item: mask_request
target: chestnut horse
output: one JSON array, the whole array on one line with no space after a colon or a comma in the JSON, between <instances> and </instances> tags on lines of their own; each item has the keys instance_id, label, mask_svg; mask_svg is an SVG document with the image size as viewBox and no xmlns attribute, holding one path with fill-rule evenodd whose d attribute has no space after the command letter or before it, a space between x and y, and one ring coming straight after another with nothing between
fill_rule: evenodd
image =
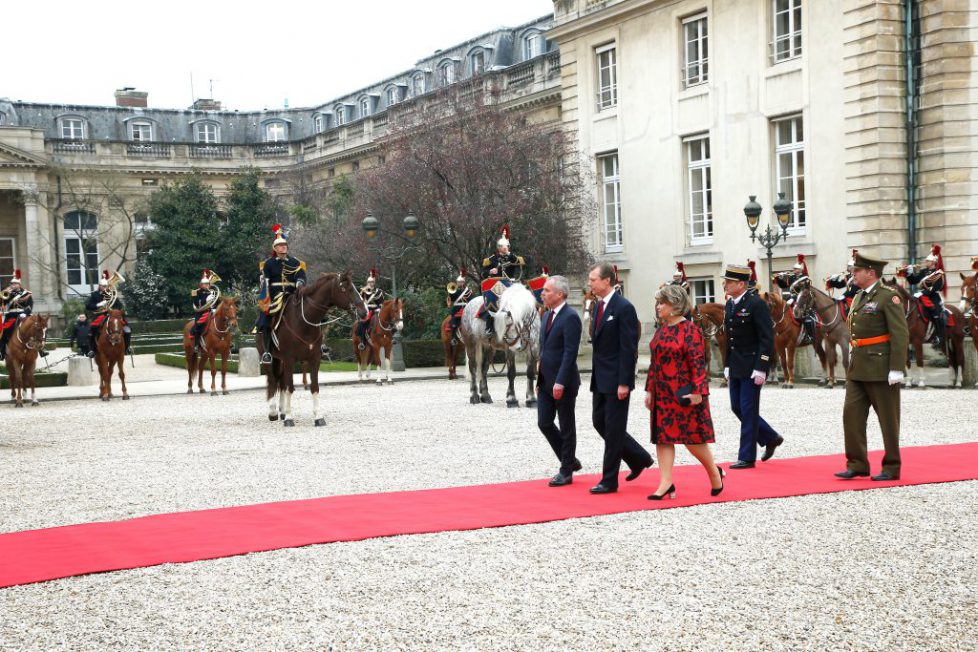
<instances>
[{"instance_id":1,"label":"chestnut horse","mask_svg":"<svg viewBox=\"0 0 978 652\"><path fill-rule=\"evenodd\" d=\"M825 387L832 388L835 383L835 368L837 361L836 347L840 347L843 370L849 370L849 344L851 337L844 308L845 300L837 300L826 293L812 286L810 279L797 283L798 291L793 309L793 317L798 320L810 310L815 313L825 355L823 361L823 369L826 373Z\"/></svg>"},{"instance_id":2,"label":"chestnut horse","mask_svg":"<svg viewBox=\"0 0 978 652\"><path fill-rule=\"evenodd\" d=\"M34 407L39 404L35 396L36 388L34 372L38 355L45 345L48 316L31 315L13 324L14 331L9 340L6 356L6 366L9 379L12 399L17 407L23 407L23 395L29 384L31 403Z\"/></svg>"},{"instance_id":3,"label":"chestnut horse","mask_svg":"<svg viewBox=\"0 0 978 652\"><path fill-rule=\"evenodd\" d=\"M903 303L908 325L910 343L921 377L916 383L916 387L925 387L923 376L924 360L923 346L927 338L928 325L921 313L918 300L894 278L889 280L883 278L882 282L896 291L900 296ZM963 314L956 306L946 304L945 308L950 312L952 323L946 329L946 336L941 343L940 351L947 358L951 371L951 383L954 388L962 388L964 360L964 336L965 320ZM906 378L906 387L913 387L915 384L909 372ZM912 370L912 363L908 356L907 365L908 371Z\"/></svg>"},{"instance_id":4,"label":"chestnut horse","mask_svg":"<svg viewBox=\"0 0 978 652\"><path fill-rule=\"evenodd\" d=\"M969 276L961 273L962 284L961 288L962 292L962 297L958 308L964 313L968 329L974 346L978 351L978 272ZM974 384L978 388L978 381Z\"/></svg>"},{"instance_id":5,"label":"chestnut horse","mask_svg":"<svg viewBox=\"0 0 978 652\"><path fill-rule=\"evenodd\" d=\"M237 327L237 309L236 298L226 296L219 301L215 310L209 317L200 339L203 353L199 354L195 350L192 330L196 320L191 320L183 329L183 343L188 374L188 393L193 394L193 379L196 371L199 394L204 394L203 381L204 367L209 360L211 375L211 396L217 395L216 386L216 357L221 355L222 394L229 394L226 384L227 362L230 356L234 331Z\"/></svg>"},{"instance_id":6,"label":"chestnut horse","mask_svg":"<svg viewBox=\"0 0 978 652\"><path fill-rule=\"evenodd\" d=\"M273 338L278 340L272 351L273 360L271 368L267 370L267 390L268 418L272 421L283 419L285 427L293 427L295 423L292 417L291 399L294 392L293 371L297 362L307 363L310 375L314 422L316 426L325 426L325 420L319 413L319 383L318 378L323 334L320 326L325 325L322 321L330 308L335 307L355 312L358 318L363 318L368 312L352 279L352 271L342 273L324 273L314 282L298 289L288 300L284 308ZM259 337L256 342L261 355L264 348L264 337ZM277 393L279 398L277 409L274 400Z\"/></svg>"},{"instance_id":7,"label":"chestnut horse","mask_svg":"<svg viewBox=\"0 0 978 652\"><path fill-rule=\"evenodd\" d=\"M457 371L457 361L458 353L463 350L463 345L460 336L457 331L453 334L450 323L452 318L451 314L443 320L440 332L440 338L442 343L445 356L445 363L448 368L450 380L458 378Z\"/></svg>"},{"instance_id":8,"label":"chestnut horse","mask_svg":"<svg viewBox=\"0 0 978 652\"><path fill-rule=\"evenodd\" d=\"M361 340L357 335L357 322L354 323L352 330L353 349L358 365L358 380L364 381L364 370L366 370L366 381L370 378L371 364L377 366L379 375L381 366L381 349L383 349L386 363L386 380L388 384L392 384L391 371L391 359L394 334L403 330L403 318L404 300L398 298L385 301L371 319L367 331L367 340L363 342L364 348L360 349ZM379 376L376 384L382 384L385 380Z\"/></svg>"},{"instance_id":9,"label":"chestnut horse","mask_svg":"<svg viewBox=\"0 0 978 652\"><path fill-rule=\"evenodd\" d=\"M779 292L764 292L760 295L769 305L774 323L775 347L783 374L782 388L794 388L794 371L795 353L798 346L799 335L802 327L792 314L792 310L784 300ZM817 330L815 339L812 344L823 369L826 365L826 355L821 344L821 333Z\"/></svg>"},{"instance_id":10,"label":"chestnut horse","mask_svg":"<svg viewBox=\"0 0 978 652\"><path fill-rule=\"evenodd\" d=\"M121 384L123 400L130 400L125 383L124 362L125 358L124 321L122 311L114 309L109 311L107 317L102 324L96 344L96 353L95 360L99 370L100 378L100 399L107 402L113 395L111 391L111 381L114 367L118 368L118 373Z\"/></svg>"},{"instance_id":11,"label":"chestnut horse","mask_svg":"<svg viewBox=\"0 0 978 652\"><path fill-rule=\"evenodd\" d=\"M691 317L692 321L700 328L707 344L705 352L707 368L708 370L711 361L712 347L708 345L711 339L716 339L721 357L721 368L726 367L726 347L727 339L724 326L725 314L725 306L719 303L705 302L694 306ZM727 385L726 379L722 379L721 388Z\"/></svg>"}]
</instances>

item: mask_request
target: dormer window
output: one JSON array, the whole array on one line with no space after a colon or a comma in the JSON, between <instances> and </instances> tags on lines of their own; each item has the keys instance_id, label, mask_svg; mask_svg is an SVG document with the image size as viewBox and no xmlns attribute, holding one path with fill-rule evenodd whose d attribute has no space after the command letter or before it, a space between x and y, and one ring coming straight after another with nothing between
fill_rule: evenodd
<instances>
[{"instance_id":1,"label":"dormer window","mask_svg":"<svg viewBox=\"0 0 978 652\"><path fill-rule=\"evenodd\" d=\"M279 142L287 140L287 126L285 122L275 121L266 124L264 129L265 133L265 142Z\"/></svg>"},{"instance_id":2,"label":"dormer window","mask_svg":"<svg viewBox=\"0 0 978 652\"><path fill-rule=\"evenodd\" d=\"M84 119L72 117L59 118L61 137L64 139L82 139L86 138L86 123Z\"/></svg>"},{"instance_id":3,"label":"dormer window","mask_svg":"<svg viewBox=\"0 0 978 652\"><path fill-rule=\"evenodd\" d=\"M322 133L324 129L324 120L322 114L314 116L314 129L315 133Z\"/></svg>"},{"instance_id":4,"label":"dormer window","mask_svg":"<svg viewBox=\"0 0 978 652\"><path fill-rule=\"evenodd\" d=\"M371 97L366 96L359 99L358 103L359 117L362 118L369 116L371 113Z\"/></svg>"},{"instance_id":5,"label":"dormer window","mask_svg":"<svg viewBox=\"0 0 978 652\"><path fill-rule=\"evenodd\" d=\"M335 107L336 125L339 126L346 124L348 118L346 108L344 105L339 105Z\"/></svg>"},{"instance_id":6,"label":"dormer window","mask_svg":"<svg viewBox=\"0 0 978 652\"><path fill-rule=\"evenodd\" d=\"M392 106L400 101L400 90L398 86L392 86L387 89L386 94L386 100L387 106Z\"/></svg>"},{"instance_id":7,"label":"dormer window","mask_svg":"<svg viewBox=\"0 0 978 652\"><path fill-rule=\"evenodd\" d=\"M438 68L438 74L439 84L442 86L446 86L455 82L455 65L453 61L449 60L440 64Z\"/></svg>"},{"instance_id":8,"label":"dormer window","mask_svg":"<svg viewBox=\"0 0 978 652\"><path fill-rule=\"evenodd\" d=\"M148 142L154 140L153 125L150 121L130 121L130 139L134 142Z\"/></svg>"},{"instance_id":9,"label":"dormer window","mask_svg":"<svg viewBox=\"0 0 978 652\"><path fill-rule=\"evenodd\" d=\"M484 50L479 49L474 51L470 56L470 62L472 74L474 76L483 74L486 70L486 54Z\"/></svg>"},{"instance_id":10,"label":"dormer window","mask_svg":"<svg viewBox=\"0 0 978 652\"><path fill-rule=\"evenodd\" d=\"M195 142L206 144L216 144L220 142L220 129L218 124L213 122L200 122L195 125Z\"/></svg>"},{"instance_id":11,"label":"dormer window","mask_svg":"<svg viewBox=\"0 0 978 652\"><path fill-rule=\"evenodd\" d=\"M412 95L415 97L422 95L426 92L425 83L425 78L424 73L417 73L412 79Z\"/></svg>"},{"instance_id":12,"label":"dormer window","mask_svg":"<svg viewBox=\"0 0 978 652\"><path fill-rule=\"evenodd\" d=\"M529 60L541 55L544 51L544 40L543 36L540 32L532 31L526 33L523 37L523 50L524 60Z\"/></svg>"}]
</instances>

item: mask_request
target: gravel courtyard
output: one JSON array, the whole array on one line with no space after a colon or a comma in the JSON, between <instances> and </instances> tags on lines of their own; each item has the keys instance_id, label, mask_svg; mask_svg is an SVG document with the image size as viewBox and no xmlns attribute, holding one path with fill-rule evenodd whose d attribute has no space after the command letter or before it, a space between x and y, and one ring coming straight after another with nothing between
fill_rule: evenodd
<instances>
[{"instance_id":1,"label":"gravel courtyard","mask_svg":"<svg viewBox=\"0 0 978 652\"><path fill-rule=\"evenodd\" d=\"M687 650L975 650L978 642L978 481L659 510L526 526L339 543L73 578L0 590L0 650L598 649ZM63 401L17 411L5 404L5 426L0 433L0 532L167 512L334 495L549 478L558 465L536 425L535 410L505 408L503 379L492 379L492 406L469 406L467 381L431 381L325 388L323 396L328 428L312 428L309 395L298 391L295 400L296 429L267 421L262 393L247 390L226 396L138 396L129 402ZM792 390L764 389L761 412L787 438L779 457L842 452L841 413L844 390L807 387ZM974 442L978 410L973 391L932 390L903 392L903 445ZM726 391L714 385L712 401L719 461L735 460L739 427L729 410ZM588 474L600 471L601 441L590 427L590 395L585 391L578 402L579 456ZM649 418L638 393L632 405L630 432L647 445ZM638 481L651 492L658 478L654 468ZM870 447L881 448L879 430L871 420ZM701 486L679 486L679 492L707 492L706 477ZM683 451L677 463L693 462Z\"/></svg>"}]
</instances>

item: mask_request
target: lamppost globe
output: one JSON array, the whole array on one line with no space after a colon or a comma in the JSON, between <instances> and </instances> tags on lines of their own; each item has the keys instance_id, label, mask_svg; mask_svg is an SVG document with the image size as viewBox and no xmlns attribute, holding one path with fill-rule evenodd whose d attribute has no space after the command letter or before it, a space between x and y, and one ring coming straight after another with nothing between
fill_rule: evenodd
<instances>
[{"instance_id":1,"label":"lamppost globe","mask_svg":"<svg viewBox=\"0 0 978 652\"><path fill-rule=\"evenodd\" d=\"M367 237L371 239L376 237L379 229L379 221L368 210L367 216L362 221L361 225L366 234Z\"/></svg>"},{"instance_id":2,"label":"lamppost globe","mask_svg":"<svg viewBox=\"0 0 978 652\"><path fill-rule=\"evenodd\" d=\"M783 230L786 230L790 222L792 210L792 205L791 201L785 198L785 193L779 191L778 197L773 206L779 224Z\"/></svg>"},{"instance_id":3,"label":"lamppost globe","mask_svg":"<svg viewBox=\"0 0 978 652\"><path fill-rule=\"evenodd\" d=\"M743 210L752 233L756 230L759 224L759 218L762 212L762 207L756 200L756 196L751 195L747 204L745 205Z\"/></svg>"},{"instance_id":4,"label":"lamppost globe","mask_svg":"<svg viewBox=\"0 0 978 652\"><path fill-rule=\"evenodd\" d=\"M416 236L419 228L419 220L413 215L415 214L409 212L403 219L403 228L406 236L412 239Z\"/></svg>"}]
</instances>

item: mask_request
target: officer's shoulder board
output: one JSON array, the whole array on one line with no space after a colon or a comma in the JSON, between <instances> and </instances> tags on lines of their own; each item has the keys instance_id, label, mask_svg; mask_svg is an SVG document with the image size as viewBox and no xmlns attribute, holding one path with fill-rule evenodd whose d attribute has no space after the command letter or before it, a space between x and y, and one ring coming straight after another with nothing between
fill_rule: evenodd
<instances>
[{"instance_id":1,"label":"officer's shoulder board","mask_svg":"<svg viewBox=\"0 0 978 652\"><path fill-rule=\"evenodd\" d=\"M525 265L525 261L523 257L521 256L517 256L517 263L520 265Z\"/></svg>"},{"instance_id":2,"label":"officer's shoulder board","mask_svg":"<svg viewBox=\"0 0 978 652\"><path fill-rule=\"evenodd\" d=\"M307 269L307 265L305 261L299 261L299 267L302 271L306 271Z\"/></svg>"},{"instance_id":3,"label":"officer's shoulder board","mask_svg":"<svg viewBox=\"0 0 978 652\"><path fill-rule=\"evenodd\" d=\"M485 257L482 264L484 266L487 266L491 264L491 261L489 257Z\"/></svg>"},{"instance_id":4,"label":"officer's shoulder board","mask_svg":"<svg viewBox=\"0 0 978 652\"><path fill-rule=\"evenodd\" d=\"M190 296L195 298L198 294L198 290L196 289L192 289L190 294L192 295Z\"/></svg>"},{"instance_id":5,"label":"officer's shoulder board","mask_svg":"<svg viewBox=\"0 0 978 652\"><path fill-rule=\"evenodd\" d=\"M265 261L260 261L258 265L260 271L263 271L265 266Z\"/></svg>"}]
</instances>

